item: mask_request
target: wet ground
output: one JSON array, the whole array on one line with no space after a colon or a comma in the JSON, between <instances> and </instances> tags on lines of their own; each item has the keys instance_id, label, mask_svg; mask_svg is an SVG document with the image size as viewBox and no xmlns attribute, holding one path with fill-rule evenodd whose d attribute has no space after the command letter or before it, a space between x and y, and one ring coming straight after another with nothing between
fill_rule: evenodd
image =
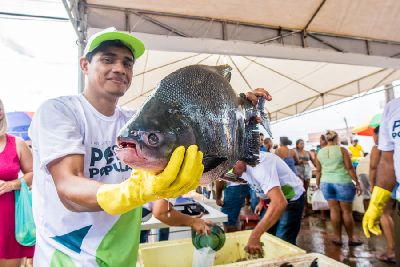
<instances>
[{"instance_id":1,"label":"wet ground","mask_svg":"<svg viewBox=\"0 0 400 267\"><path fill-rule=\"evenodd\" d=\"M342 239L344 244L342 247L338 247L331 242L333 237L332 236L333 231L329 222L329 218L324 221L316 214L303 218L301 229L297 241L297 245L309 253L313 252L322 254L353 267L367 267L371 266L378 267L392 267L397 265L392 264L388 264L380 261L375 258L375 254L384 252L385 247L385 242L383 237L373 237L370 239L365 238L362 232L361 222L356 222L355 232L364 243L363 245L355 247L349 247L347 244L347 236L343 227L343 235Z\"/></svg>"}]
</instances>

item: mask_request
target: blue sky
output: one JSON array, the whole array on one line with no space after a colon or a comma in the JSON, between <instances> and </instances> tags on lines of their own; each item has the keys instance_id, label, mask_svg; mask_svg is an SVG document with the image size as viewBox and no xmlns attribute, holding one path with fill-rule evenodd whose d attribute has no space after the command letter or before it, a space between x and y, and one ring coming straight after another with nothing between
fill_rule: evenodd
<instances>
[{"instance_id":1,"label":"blue sky","mask_svg":"<svg viewBox=\"0 0 400 267\"><path fill-rule=\"evenodd\" d=\"M75 33L70 22L39 19L18 18L0 15L0 56L2 60L0 67L0 72L3 77L0 96L5 105L6 111L35 111L44 100L62 95L75 94L79 91L77 87L78 67L78 52ZM349 126L356 126L361 124L369 118L383 109L384 101L384 92L379 92L321 110L273 124L272 128L275 140L284 135L288 136L294 141L299 138L307 139L307 133L345 127L344 118L348 121ZM38 15L48 15L56 17L68 17L60 0L2 0L0 4L0 11L5 12L24 13ZM372 144L369 138L359 138L368 151ZM400 85L396 90L396 95L400 97Z\"/></svg>"}]
</instances>

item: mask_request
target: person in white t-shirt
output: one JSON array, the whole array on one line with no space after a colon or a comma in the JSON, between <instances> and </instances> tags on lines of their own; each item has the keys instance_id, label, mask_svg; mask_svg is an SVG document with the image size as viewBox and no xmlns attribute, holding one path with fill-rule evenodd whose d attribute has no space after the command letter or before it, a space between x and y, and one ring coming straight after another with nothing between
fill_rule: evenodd
<instances>
[{"instance_id":1,"label":"person in white t-shirt","mask_svg":"<svg viewBox=\"0 0 400 267\"><path fill-rule=\"evenodd\" d=\"M140 229L142 204L153 201L158 202L163 212L159 214L168 225L193 225L196 221L190 217L175 216L173 210L168 217L166 201L158 200L160 198L173 198L197 187L203 171L202 155L195 144L186 148L182 146L175 149L165 169L160 174L153 174L140 170L132 170L115 156L114 151L117 133L134 113L117 106L118 100L126 93L132 82L134 62L144 53L144 44L132 35L110 28L90 36L80 62L80 67L86 78L85 90L80 95L60 97L46 101L37 111L29 131L33 147L33 171L34 175L33 190L33 211L37 230L36 249L34 259L34 266L70 266L79 267L106 266L115 267L136 266ZM252 101L260 95L269 100L266 90L258 89L248 95L248 99ZM196 229L204 233L208 227L205 222L196 220L203 226Z\"/></svg>"},{"instance_id":2,"label":"person in white t-shirt","mask_svg":"<svg viewBox=\"0 0 400 267\"><path fill-rule=\"evenodd\" d=\"M137 170L132 172L131 168L118 160L114 153L116 137L119 130L134 113L117 107L118 99L126 92L132 81L132 71L134 63L144 52L144 47L141 41L129 34L112 29L108 29L90 37L83 56L80 60L80 66L87 79L84 92L80 95L60 97L46 101L36 112L30 130L34 158L33 209L37 232L36 249L34 259L34 266L135 266L140 231L141 205L149 201L180 195L196 187L202 174L202 154L195 145L186 149L181 147L174 151L169 164L161 174L156 175ZM187 218L183 221L171 216L169 223L173 225L193 225L195 219ZM195 163L187 165L181 165L183 160ZM207 224L202 221L202 229L206 229Z\"/></svg>"},{"instance_id":3,"label":"person in white t-shirt","mask_svg":"<svg viewBox=\"0 0 400 267\"><path fill-rule=\"evenodd\" d=\"M379 143L378 147L382 152L379 163L377 168L376 183L373 189L369 206L364 215L363 222L363 227L365 235L369 238L371 233L375 235L379 235L382 234L379 223L382 213L394 190L394 199L400 202L400 187L398 186L400 182L400 98L397 98L386 104L381 118L379 136ZM395 232L400 229L398 212L395 212ZM395 247L396 251L396 262L400 262L400 245ZM394 240L398 244L399 240Z\"/></svg>"},{"instance_id":4,"label":"person in white t-shirt","mask_svg":"<svg viewBox=\"0 0 400 267\"><path fill-rule=\"evenodd\" d=\"M238 161L233 168L233 172L238 176L245 180L256 193L259 198L263 200L256 208L256 213L260 214L265 207L266 210L265 214L251 234L247 244L246 249L249 253L254 254L260 253L262 250L260 239L265 230L288 242L296 245L296 239L300 229L302 214L304 206L304 189L302 181L296 175L280 157L274 154L267 152L260 152L260 163L253 167L245 164L243 161Z\"/></svg>"}]
</instances>

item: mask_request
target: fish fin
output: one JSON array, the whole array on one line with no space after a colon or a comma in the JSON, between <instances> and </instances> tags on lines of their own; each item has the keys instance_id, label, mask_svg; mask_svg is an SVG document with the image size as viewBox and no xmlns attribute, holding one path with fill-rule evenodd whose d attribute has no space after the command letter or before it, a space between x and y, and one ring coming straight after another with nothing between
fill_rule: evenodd
<instances>
[{"instance_id":1,"label":"fish fin","mask_svg":"<svg viewBox=\"0 0 400 267\"><path fill-rule=\"evenodd\" d=\"M205 172L206 172L215 168L223 162L227 160L227 158L225 157L220 157L207 155L203 157L204 171Z\"/></svg>"},{"instance_id":2,"label":"fish fin","mask_svg":"<svg viewBox=\"0 0 400 267\"><path fill-rule=\"evenodd\" d=\"M224 65L215 66L215 68L217 72L218 73L224 77L230 82L231 78L231 75L232 67L226 64Z\"/></svg>"}]
</instances>

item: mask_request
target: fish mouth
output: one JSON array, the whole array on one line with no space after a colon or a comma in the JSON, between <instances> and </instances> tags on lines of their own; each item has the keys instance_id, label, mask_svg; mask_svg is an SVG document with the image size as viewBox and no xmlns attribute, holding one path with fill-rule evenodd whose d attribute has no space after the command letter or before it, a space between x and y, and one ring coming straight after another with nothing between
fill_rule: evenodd
<instances>
[{"instance_id":1,"label":"fish mouth","mask_svg":"<svg viewBox=\"0 0 400 267\"><path fill-rule=\"evenodd\" d=\"M129 166L134 165L140 162L146 161L147 160L142 154L137 142L131 139L119 138L118 138L117 142L117 146L114 150L118 158L125 164Z\"/></svg>"}]
</instances>

